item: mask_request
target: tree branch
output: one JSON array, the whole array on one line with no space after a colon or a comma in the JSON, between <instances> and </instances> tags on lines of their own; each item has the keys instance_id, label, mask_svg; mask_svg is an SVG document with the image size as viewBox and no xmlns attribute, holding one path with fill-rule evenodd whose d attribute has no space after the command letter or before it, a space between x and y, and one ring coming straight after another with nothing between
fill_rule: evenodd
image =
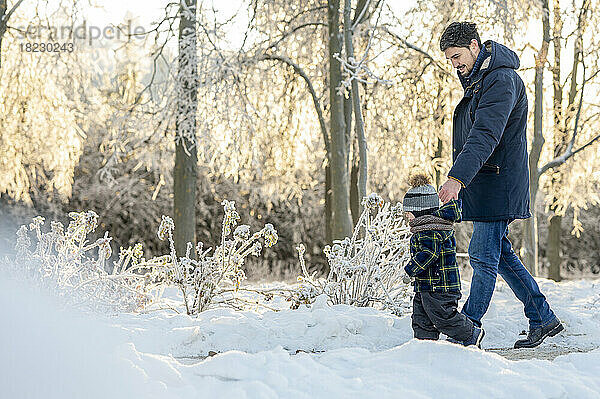
<instances>
[{"instance_id":1,"label":"tree branch","mask_svg":"<svg viewBox=\"0 0 600 399\"><path fill-rule=\"evenodd\" d=\"M330 153L330 145L325 121L323 115L323 111L321 107L320 102L313 85L310 79L304 70L290 59L284 56L271 54L264 54L258 59L259 61L266 60L270 60L279 61L293 68L295 72L305 80L312 98L318 117L319 123L323 137L325 146L327 153Z\"/></svg>"},{"instance_id":2,"label":"tree branch","mask_svg":"<svg viewBox=\"0 0 600 399\"><path fill-rule=\"evenodd\" d=\"M600 136L600 134L596 136L576 150L573 150L574 144L579 131L579 123L583 99L585 84L598 74L600 70L596 71L593 75L586 79L585 74L585 65L582 61L583 73L583 79L577 113L572 137L564 153L554 158L542 167L538 169L538 174L541 175L548 170L559 166L566 162L570 158L579 152L583 150L595 142Z\"/></svg>"},{"instance_id":3,"label":"tree branch","mask_svg":"<svg viewBox=\"0 0 600 399\"><path fill-rule=\"evenodd\" d=\"M305 27L310 26L322 26L327 27L327 24L320 22L309 22L300 25L287 32L282 34L280 38L276 40L273 44L271 44L265 49L268 50L272 49L275 47L281 42L294 33L299 30Z\"/></svg>"},{"instance_id":4,"label":"tree branch","mask_svg":"<svg viewBox=\"0 0 600 399\"><path fill-rule=\"evenodd\" d=\"M395 33L390 31L387 27L382 27L381 29L388 34L397 40L401 42L404 46L417 52L421 54L426 58L430 60L433 64L435 66L439 69L439 71L448 76L453 77L455 76L446 70L435 58L426 51L410 43Z\"/></svg>"},{"instance_id":5,"label":"tree branch","mask_svg":"<svg viewBox=\"0 0 600 399\"><path fill-rule=\"evenodd\" d=\"M0 12L1 10L0 17L0 54L1 56L2 39L6 31L8 26L8 22L10 18L15 11L20 5L24 0L18 0L9 11L10 12L6 13L7 5L7 0L0 0ZM1 65L1 57L0 59L0 67Z\"/></svg>"},{"instance_id":6,"label":"tree branch","mask_svg":"<svg viewBox=\"0 0 600 399\"><path fill-rule=\"evenodd\" d=\"M590 140L585 144L574 151L565 152L565 153L549 162L540 169L539 173L542 174L549 169L559 166L565 162L570 158L581 151L588 147L600 138L600 134L599 134Z\"/></svg>"},{"instance_id":7,"label":"tree branch","mask_svg":"<svg viewBox=\"0 0 600 399\"><path fill-rule=\"evenodd\" d=\"M3 16L0 20L0 38L5 33L8 22L10 18L15 11L20 5L23 1L24 0L18 0L9 11L8 13Z\"/></svg>"},{"instance_id":8,"label":"tree branch","mask_svg":"<svg viewBox=\"0 0 600 399\"><path fill-rule=\"evenodd\" d=\"M291 25L292 22L297 19L301 16L307 13L309 13L313 11L322 10L326 10L327 6L326 5L322 5L304 10L293 16L288 20L276 21L279 22L283 22L287 25Z\"/></svg>"},{"instance_id":9,"label":"tree branch","mask_svg":"<svg viewBox=\"0 0 600 399\"><path fill-rule=\"evenodd\" d=\"M359 0L357 5L357 9L355 11L355 16L351 23L351 31L354 32L354 31L360 22L361 23L366 12L370 4L370 0Z\"/></svg>"}]
</instances>

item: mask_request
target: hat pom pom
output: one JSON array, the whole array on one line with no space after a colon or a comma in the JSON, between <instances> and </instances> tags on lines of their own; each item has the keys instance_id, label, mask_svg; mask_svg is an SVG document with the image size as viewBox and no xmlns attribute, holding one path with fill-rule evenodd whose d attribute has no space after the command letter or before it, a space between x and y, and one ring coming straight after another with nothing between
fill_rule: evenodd
<instances>
[{"instance_id":1,"label":"hat pom pom","mask_svg":"<svg viewBox=\"0 0 600 399\"><path fill-rule=\"evenodd\" d=\"M411 187L413 188L423 186L430 184L431 184L431 181L430 177L424 174L420 173L421 174L416 174L410 177L408 182Z\"/></svg>"}]
</instances>

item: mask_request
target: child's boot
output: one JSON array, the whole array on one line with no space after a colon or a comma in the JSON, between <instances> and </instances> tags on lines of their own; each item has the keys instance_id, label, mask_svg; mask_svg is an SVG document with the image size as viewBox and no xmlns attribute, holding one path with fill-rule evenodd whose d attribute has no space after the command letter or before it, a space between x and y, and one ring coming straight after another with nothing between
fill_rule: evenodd
<instances>
[{"instance_id":1,"label":"child's boot","mask_svg":"<svg viewBox=\"0 0 600 399\"><path fill-rule=\"evenodd\" d=\"M464 347L465 346L469 346L474 345L481 349L481 342L485 334L485 331L481 328L474 326L473 329L473 333L471 338L463 342Z\"/></svg>"}]
</instances>

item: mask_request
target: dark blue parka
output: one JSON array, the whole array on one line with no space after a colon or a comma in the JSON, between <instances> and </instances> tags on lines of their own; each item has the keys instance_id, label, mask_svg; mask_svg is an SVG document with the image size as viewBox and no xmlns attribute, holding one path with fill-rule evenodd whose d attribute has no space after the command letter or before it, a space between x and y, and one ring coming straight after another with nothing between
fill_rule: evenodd
<instances>
[{"instance_id":1,"label":"dark blue parka","mask_svg":"<svg viewBox=\"0 0 600 399\"><path fill-rule=\"evenodd\" d=\"M530 217L529 206L529 177L526 133L528 109L526 93L523 82L515 70L520 66L518 57L513 51L502 45L489 40L484 46L480 70L475 69L470 78L459 77L464 89L464 96L455 109L453 121L453 166L447 175L462 183L463 187L458 195L463 204L463 220L480 221L495 221Z\"/></svg>"}]
</instances>

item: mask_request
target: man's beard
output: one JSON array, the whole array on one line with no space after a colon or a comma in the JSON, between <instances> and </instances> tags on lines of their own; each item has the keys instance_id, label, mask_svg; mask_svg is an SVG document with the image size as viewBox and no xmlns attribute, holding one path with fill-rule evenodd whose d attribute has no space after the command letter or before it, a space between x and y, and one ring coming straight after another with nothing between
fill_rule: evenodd
<instances>
[{"instance_id":1,"label":"man's beard","mask_svg":"<svg viewBox=\"0 0 600 399\"><path fill-rule=\"evenodd\" d=\"M469 47L468 49L469 51L471 56L472 56L473 63L470 70L467 66L466 64L460 65L465 67L464 69L464 73L459 70L457 71L464 77L465 77L469 76L472 71L476 61L477 57L474 53Z\"/></svg>"}]
</instances>

